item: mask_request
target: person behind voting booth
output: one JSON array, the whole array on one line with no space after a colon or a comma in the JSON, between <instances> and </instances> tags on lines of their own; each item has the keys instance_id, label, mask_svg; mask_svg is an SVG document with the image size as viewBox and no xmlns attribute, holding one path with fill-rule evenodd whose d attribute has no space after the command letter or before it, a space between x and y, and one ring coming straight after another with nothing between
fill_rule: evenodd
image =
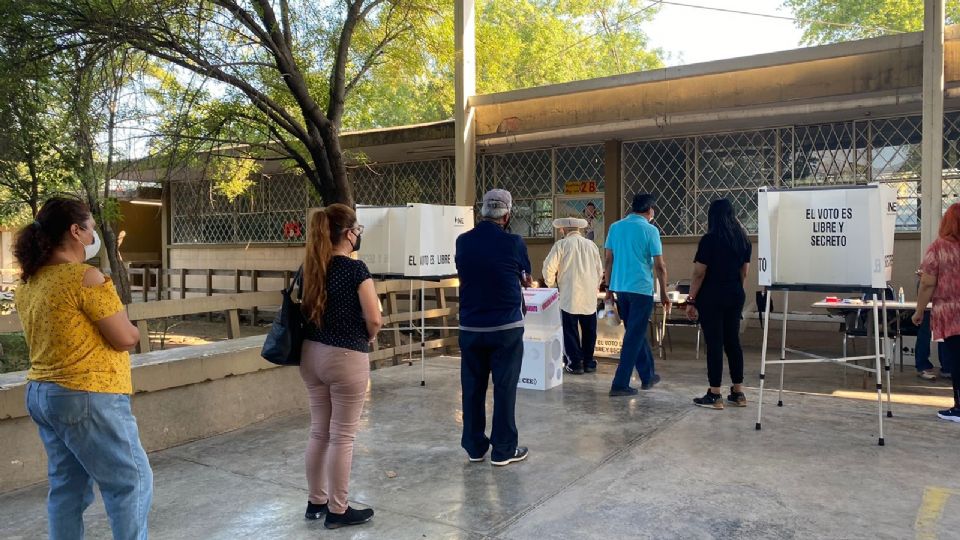
<instances>
[{"instance_id":1,"label":"person behind voting booth","mask_svg":"<svg viewBox=\"0 0 960 540\"><path fill-rule=\"evenodd\" d=\"M343 204L333 204L310 215L303 269L301 307L306 326L299 370L308 392L311 418L310 435L305 456L305 465L309 494L305 516L310 520L325 517L324 526L330 529L367 522L374 516L374 509L355 509L349 506L347 497L355 437L361 423L361 416L370 376L369 343L376 339L382 320L374 282L365 263L349 256L360 248L363 226L358 224L355 210Z\"/></svg>"},{"instance_id":2,"label":"person behind voting booth","mask_svg":"<svg viewBox=\"0 0 960 540\"><path fill-rule=\"evenodd\" d=\"M83 511L94 501L94 482L99 486L114 539L147 539L147 523L153 492L153 477L150 464L139 438L137 422L131 410L132 383L129 350L137 344L140 332L130 322L112 281L86 262L97 255L101 244L88 206L73 198L55 197L45 202L33 222L18 233L13 252L20 266L22 282L15 291L15 305L24 329L30 357L26 391L26 409L37 427L47 455L49 484L47 503L50 539L79 539L84 537Z\"/></svg>"},{"instance_id":3,"label":"person behind voting booth","mask_svg":"<svg viewBox=\"0 0 960 540\"><path fill-rule=\"evenodd\" d=\"M662 246L659 230L651 223L655 214L655 198L652 194L641 193L634 196L630 215L610 225L605 241L606 259L607 299L615 298L618 311L625 328L619 363L611 385L610 396L626 396L638 394L637 390L629 385L634 368L640 377L641 389L650 389L661 380L655 372L653 353L647 337L647 328L654 305L654 278L659 284L660 300L665 310L669 308L670 302L666 290L667 270L662 255Z\"/></svg>"},{"instance_id":4,"label":"person behind voting booth","mask_svg":"<svg viewBox=\"0 0 960 540\"><path fill-rule=\"evenodd\" d=\"M732 385L727 401L733 406L746 407L746 398L742 390L743 374L743 353L739 338L740 324L745 298L744 285L752 253L752 246L742 225L736 218L732 204L726 198L712 201L708 211L708 232L700 240L694 260L693 276L686 304L687 315L692 320L699 320L706 341L709 388L704 396L693 399L695 405L709 408L724 409L724 402L720 389L723 367L723 356L726 351Z\"/></svg>"},{"instance_id":5,"label":"person behind voting booth","mask_svg":"<svg viewBox=\"0 0 960 540\"><path fill-rule=\"evenodd\" d=\"M960 357L960 203L954 203L949 207L940 224L938 238L932 242L926 251L921 264L921 280L916 311L911 319L916 326L922 325L926 305L932 301L931 326L934 340L944 342L946 351L951 359L955 361ZM938 418L960 423L960 369L952 365L952 379L954 403L952 408L938 412Z\"/></svg>"},{"instance_id":6,"label":"person behind voting booth","mask_svg":"<svg viewBox=\"0 0 960 540\"><path fill-rule=\"evenodd\" d=\"M547 287L558 287L564 340L565 370L573 374L582 374L586 372L595 372L597 364L593 357L597 334L597 291L603 275L603 266L598 247L593 241L584 237L581 232L587 225L587 220L579 218L560 218L553 221L554 228L558 229L563 237L553 245L543 264L543 275Z\"/></svg>"},{"instance_id":7,"label":"person behind voting booth","mask_svg":"<svg viewBox=\"0 0 960 540\"><path fill-rule=\"evenodd\" d=\"M491 447L491 463L499 467L524 460L528 455L528 448L518 446L518 433L515 418L516 395L523 355L523 304L521 288L531 285L531 266L525 245L520 236L507 232L512 210L512 196L507 190L495 189L483 195L480 220L473 229L460 235L456 241L455 263L460 281L459 336L463 414L463 429L461 443L471 462L481 462ZM488 380L492 374L494 390L492 428L488 439L485 432L485 404Z\"/></svg>"},{"instance_id":8,"label":"person behind voting booth","mask_svg":"<svg viewBox=\"0 0 960 540\"><path fill-rule=\"evenodd\" d=\"M917 326L915 348L915 367L918 378L928 381L935 381L937 377L933 370L934 365L930 362L932 334L931 330L930 311L925 311L921 325ZM938 356L940 363L940 377L950 380L952 379L952 368L953 364L945 345L942 341L937 343ZM916 272L917 278L917 289L919 293L920 279L923 271L919 268Z\"/></svg>"}]
</instances>

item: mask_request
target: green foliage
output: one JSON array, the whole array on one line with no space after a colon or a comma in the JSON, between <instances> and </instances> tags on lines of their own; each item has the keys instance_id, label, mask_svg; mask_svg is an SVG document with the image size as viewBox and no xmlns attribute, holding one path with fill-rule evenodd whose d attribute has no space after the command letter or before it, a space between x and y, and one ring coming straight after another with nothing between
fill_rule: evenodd
<instances>
[{"instance_id":1,"label":"green foliage","mask_svg":"<svg viewBox=\"0 0 960 540\"><path fill-rule=\"evenodd\" d=\"M645 0L479 0L476 9L477 93L484 94L646 70L662 67L662 51L650 48L641 26L657 13ZM448 119L453 115L454 87L453 9L446 3L436 7L432 14L419 20L412 30L384 55L383 59L357 87L344 118L344 127L351 129L392 126Z\"/></svg>"},{"instance_id":2,"label":"green foliage","mask_svg":"<svg viewBox=\"0 0 960 540\"><path fill-rule=\"evenodd\" d=\"M12 226L31 220L40 202L50 194L75 187L69 169L73 157L69 152L69 138L65 131L64 110L55 82L50 77L51 66L48 62L23 65L18 62L24 52L0 45L0 88L0 125L4 126L0 134L0 225Z\"/></svg>"},{"instance_id":3,"label":"green foliage","mask_svg":"<svg viewBox=\"0 0 960 540\"><path fill-rule=\"evenodd\" d=\"M216 157L211 164L211 171L215 190L222 194L231 202L246 192L251 186L255 184L254 175L260 171L262 165L256 159L247 157Z\"/></svg>"},{"instance_id":4,"label":"green foliage","mask_svg":"<svg viewBox=\"0 0 960 540\"><path fill-rule=\"evenodd\" d=\"M798 20L797 26L804 30L802 42L811 45L840 42L905 32L921 31L923 27L924 0L784 0L783 5L792 10ZM946 24L960 23L960 0L945 0L945 14Z\"/></svg>"},{"instance_id":5,"label":"green foliage","mask_svg":"<svg viewBox=\"0 0 960 540\"><path fill-rule=\"evenodd\" d=\"M19 371L29 369L29 353L23 333L12 333L10 334L0 334L0 367L0 373L5 373Z\"/></svg>"}]
</instances>

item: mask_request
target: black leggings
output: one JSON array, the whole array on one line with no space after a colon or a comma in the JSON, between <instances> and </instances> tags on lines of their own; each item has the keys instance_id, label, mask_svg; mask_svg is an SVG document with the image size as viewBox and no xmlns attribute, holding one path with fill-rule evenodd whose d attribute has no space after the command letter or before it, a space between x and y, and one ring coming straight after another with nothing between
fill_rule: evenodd
<instances>
[{"instance_id":1,"label":"black leggings","mask_svg":"<svg viewBox=\"0 0 960 540\"><path fill-rule=\"evenodd\" d=\"M944 342L946 351L950 358L951 363L945 364L951 366L952 382L954 398L954 407L960 408L960 335L956 335L945 338ZM945 365L944 359L940 358L941 366Z\"/></svg>"},{"instance_id":2,"label":"black leggings","mask_svg":"<svg viewBox=\"0 0 960 540\"><path fill-rule=\"evenodd\" d=\"M698 307L699 321L703 332L707 350L707 361L709 385L713 387L720 387L722 382L723 362L723 355L725 350L728 360L730 375L733 384L741 384L743 380L744 360L739 338L740 323L742 315L743 300L722 303L710 303Z\"/></svg>"}]
</instances>

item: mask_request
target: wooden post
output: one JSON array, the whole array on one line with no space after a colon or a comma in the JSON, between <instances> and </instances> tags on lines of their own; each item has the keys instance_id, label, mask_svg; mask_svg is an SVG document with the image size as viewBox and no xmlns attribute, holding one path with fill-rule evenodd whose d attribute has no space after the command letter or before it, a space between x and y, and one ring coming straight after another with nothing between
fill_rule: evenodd
<instances>
[{"instance_id":1,"label":"wooden post","mask_svg":"<svg viewBox=\"0 0 960 540\"><path fill-rule=\"evenodd\" d=\"M143 295L143 301L148 303L149 299L150 279L151 274L148 266L143 267L142 279L143 287L142 291Z\"/></svg>"},{"instance_id":2,"label":"wooden post","mask_svg":"<svg viewBox=\"0 0 960 540\"><path fill-rule=\"evenodd\" d=\"M157 282L155 290L155 298L158 302L164 298L162 293L163 289L163 285L164 272L162 267L156 267L157 277Z\"/></svg>"},{"instance_id":3,"label":"wooden post","mask_svg":"<svg viewBox=\"0 0 960 540\"><path fill-rule=\"evenodd\" d=\"M180 299L186 298L186 291L187 287L186 284L187 274L187 270L181 267L180 272ZM180 320L186 320L186 316L182 315Z\"/></svg>"},{"instance_id":4,"label":"wooden post","mask_svg":"<svg viewBox=\"0 0 960 540\"><path fill-rule=\"evenodd\" d=\"M136 323L140 336L140 341L138 347L138 352L143 353L150 352L150 341L148 321L144 320L138 320Z\"/></svg>"},{"instance_id":5,"label":"wooden post","mask_svg":"<svg viewBox=\"0 0 960 540\"><path fill-rule=\"evenodd\" d=\"M441 309L446 309L448 306L446 299L446 288L439 286L436 290L437 307ZM449 315L444 315L441 319L443 329L441 331L441 337L445 339L450 337L451 333L447 328L449 325ZM450 352L451 347L445 344L441 349L442 354L446 354Z\"/></svg>"},{"instance_id":6,"label":"wooden post","mask_svg":"<svg viewBox=\"0 0 960 540\"><path fill-rule=\"evenodd\" d=\"M258 292L258 280L259 274L258 270L251 270L251 284L252 292ZM251 311L251 324L252 326L257 324L258 316L258 311L257 307L253 307Z\"/></svg>"},{"instance_id":7,"label":"wooden post","mask_svg":"<svg viewBox=\"0 0 960 540\"><path fill-rule=\"evenodd\" d=\"M212 296L212 292L213 274L213 270L208 268L206 272L206 296ZM212 312L208 312L207 315L208 322L212 322Z\"/></svg>"},{"instance_id":8,"label":"wooden post","mask_svg":"<svg viewBox=\"0 0 960 540\"><path fill-rule=\"evenodd\" d=\"M387 292L387 312L385 316L397 314L400 312L398 305L397 293L394 291ZM401 333L397 322L392 323L393 329L393 346L397 351L401 345Z\"/></svg>"},{"instance_id":9,"label":"wooden post","mask_svg":"<svg viewBox=\"0 0 960 540\"><path fill-rule=\"evenodd\" d=\"M237 309L232 309L227 311L228 327L228 339L235 339L240 337L240 331L239 314Z\"/></svg>"},{"instance_id":10,"label":"wooden post","mask_svg":"<svg viewBox=\"0 0 960 540\"><path fill-rule=\"evenodd\" d=\"M241 270L235 268L234 281L234 289L235 293L240 294L241 292ZM239 317L239 311L238 314Z\"/></svg>"}]
</instances>

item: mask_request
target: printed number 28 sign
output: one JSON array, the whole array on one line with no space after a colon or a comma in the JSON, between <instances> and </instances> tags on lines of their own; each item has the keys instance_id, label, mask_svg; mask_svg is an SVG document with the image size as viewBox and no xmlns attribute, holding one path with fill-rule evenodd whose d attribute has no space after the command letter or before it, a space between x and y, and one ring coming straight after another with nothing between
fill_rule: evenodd
<instances>
[{"instance_id":1,"label":"printed number 28 sign","mask_svg":"<svg viewBox=\"0 0 960 540\"><path fill-rule=\"evenodd\" d=\"M597 193L597 182L593 180L589 180L587 181L569 181L565 182L565 194L590 193Z\"/></svg>"}]
</instances>

